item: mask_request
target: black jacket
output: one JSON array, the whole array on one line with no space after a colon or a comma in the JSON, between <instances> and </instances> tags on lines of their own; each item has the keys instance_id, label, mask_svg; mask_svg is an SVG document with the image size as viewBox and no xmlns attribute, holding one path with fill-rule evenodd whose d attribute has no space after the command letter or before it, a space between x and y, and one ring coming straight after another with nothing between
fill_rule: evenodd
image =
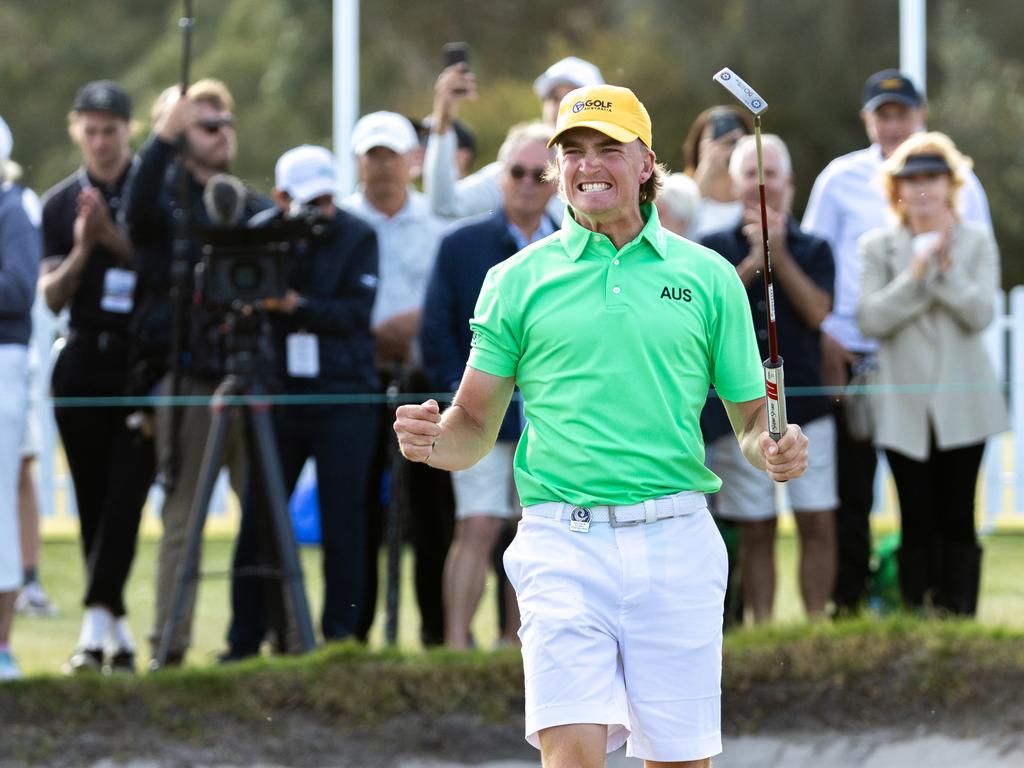
<instances>
[{"instance_id":1,"label":"black jacket","mask_svg":"<svg viewBox=\"0 0 1024 768\"><path fill-rule=\"evenodd\" d=\"M175 212L178 207L179 185L175 146L152 135L139 153L140 162L128 190L126 216L129 234L135 246L136 268L145 287L132 329L140 356L156 377L169 366L173 317L170 298L176 229ZM186 330L182 346L182 363L185 371L198 378L217 379L223 375L223 350L219 349L218 318L208 313L193 294L193 269L202 256L194 240L190 239L188 253L190 267L185 278L184 295L193 304L188 308ZM187 180L187 208L191 229L210 226L211 222L202 202L203 187L189 174ZM247 198L242 220L247 221L254 214L272 206L272 200L251 192Z\"/></svg>"}]
</instances>

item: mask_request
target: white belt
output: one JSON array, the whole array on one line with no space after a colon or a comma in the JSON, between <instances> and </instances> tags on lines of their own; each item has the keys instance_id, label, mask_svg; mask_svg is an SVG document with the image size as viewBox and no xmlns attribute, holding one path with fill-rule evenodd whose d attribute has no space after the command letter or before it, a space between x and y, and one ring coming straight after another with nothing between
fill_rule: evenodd
<instances>
[{"instance_id":1,"label":"white belt","mask_svg":"<svg viewBox=\"0 0 1024 768\"><path fill-rule=\"evenodd\" d=\"M687 491L630 505L606 505L583 507L563 502L549 502L523 507L523 515L549 518L558 521L585 518L588 523L608 523L614 528L652 523L662 519L682 516L699 512L707 507L706 499L703 493L692 491Z\"/></svg>"}]
</instances>

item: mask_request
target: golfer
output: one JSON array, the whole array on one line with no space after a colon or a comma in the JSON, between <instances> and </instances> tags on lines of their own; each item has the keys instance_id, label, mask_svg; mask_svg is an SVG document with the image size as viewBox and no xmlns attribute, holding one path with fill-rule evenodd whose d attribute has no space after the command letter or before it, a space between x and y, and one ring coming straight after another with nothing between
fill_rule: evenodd
<instances>
[{"instance_id":1,"label":"golfer","mask_svg":"<svg viewBox=\"0 0 1024 768\"><path fill-rule=\"evenodd\" d=\"M604 85L572 90L561 102L552 144L558 148L554 169L567 206L561 231L533 244L489 271L472 318L473 348L453 406L441 417L436 401L399 407L395 427L405 457L449 470L468 468L490 451L516 383L523 394L527 425L515 455L515 477L525 514L504 562L520 603L526 688L526 737L541 750L545 768L603 766L605 754L628 742L628 754L655 766L701 766L721 751L720 720L721 633L726 573L726 550L706 507L704 493L717 491L721 481L705 467L699 417L710 385L716 386L746 458L778 481L799 477L807 464L807 439L794 424L776 445L767 434L762 369L745 291L734 268L724 258L661 228L653 202L661 182L646 110L629 89Z\"/></svg>"}]
</instances>

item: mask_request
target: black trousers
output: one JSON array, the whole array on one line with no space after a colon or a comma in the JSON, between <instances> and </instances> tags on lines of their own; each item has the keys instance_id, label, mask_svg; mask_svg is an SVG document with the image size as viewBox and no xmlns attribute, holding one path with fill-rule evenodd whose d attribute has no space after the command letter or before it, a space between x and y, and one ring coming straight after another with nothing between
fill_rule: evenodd
<instances>
[{"instance_id":1,"label":"black trousers","mask_svg":"<svg viewBox=\"0 0 1024 768\"><path fill-rule=\"evenodd\" d=\"M975 532L975 496L977 479L985 443L944 450L936 448L933 434L929 457L921 462L890 449L885 451L893 474L899 500L901 521L901 545L899 557L901 595L907 607L916 608L925 605L929 597L933 606L960 614L972 615L975 611L980 571L980 553Z\"/></svg>"},{"instance_id":2,"label":"black trousers","mask_svg":"<svg viewBox=\"0 0 1024 768\"><path fill-rule=\"evenodd\" d=\"M340 640L356 634L364 591L365 502L374 438L378 431L379 409L371 405L300 405L274 408L274 430L287 494L292 493L307 459L315 458L317 469L317 488L320 516L324 598L321 627L324 640ZM269 627L282 630L281 583L276 576L244 574L232 576L232 619L227 638L233 654L243 656L257 653ZM280 561L264 488L256 472L250 472L234 558L235 571L261 566L276 566Z\"/></svg>"},{"instance_id":3,"label":"black trousers","mask_svg":"<svg viewBox=\"0 0 1024 768\"><path fill-rule=\"evenodd\" d=\"M134 558L142 509L155 474L155 453L153 441L127 426L126 419L132 409L122 407L56 407L55 416L75 490L86 575L83 605L104 605L118 618L126 613L123 594ZM109 338L92 335L75 335L67 343L55 364L51 382L56 397L87 397L120 396L124 394L128 375L128 345L111 344Z\"/></svg>"},{"instance_id":4,"label":"black trousers","mask_svg":"<svg viewBox=\"0 0 1024 768\"><path fill-rule=\"evenodd\" d=\"M842 404L834 403L833 408L836 427L836 455L838 506L835 517L836 522L837 569L833 597L836 608L842 611L857 612L865 596L871 555L870 513L873 505L874 480L877 466L877 451L872 441L857 440L850 436Z\"/></svg>"},{"instance_id":5,"label":"black trousers","mask_svg":"<svg viewBox=\"0 0 1024 768\"><path fill-rule=\"evenodd\" d=\"M414 555L414 578L416 598L421 618L420 635L423 646L441 645L444 640L443 574L445 559L452 540L454 528L454 499L450 473L419 463L407 462L398 452L396 436L392 428L395 413L384 405L370 476L367 522L365 592L357 636L365 642L375 618L379 584L379 558L385 532L385 523L388 503L399 503ZM429 392L430 388L421 374L415 373L404 380L402 390L408 392ZM397 483L391 482L391 476L397 471Z\"/></svg>"}]
</instances>

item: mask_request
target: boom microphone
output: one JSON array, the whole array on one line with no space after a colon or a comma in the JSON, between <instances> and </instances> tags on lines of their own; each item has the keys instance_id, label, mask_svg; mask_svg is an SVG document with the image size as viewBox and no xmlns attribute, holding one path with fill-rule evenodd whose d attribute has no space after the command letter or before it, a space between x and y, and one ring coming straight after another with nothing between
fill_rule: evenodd
<instances>
[{"instance_id":1,"label":"boom microphone","mask_svg":"<svg viewBox=\"0 0 1024 768\"><path fill-rule=\"evenodd\" d=\"M237 225L241 221L247 196L247 191L244 184L235 176L224 173L213 175L205 185L202 198L207 215L213 225L228 227Z\"/></svg>"}]
</instances>

